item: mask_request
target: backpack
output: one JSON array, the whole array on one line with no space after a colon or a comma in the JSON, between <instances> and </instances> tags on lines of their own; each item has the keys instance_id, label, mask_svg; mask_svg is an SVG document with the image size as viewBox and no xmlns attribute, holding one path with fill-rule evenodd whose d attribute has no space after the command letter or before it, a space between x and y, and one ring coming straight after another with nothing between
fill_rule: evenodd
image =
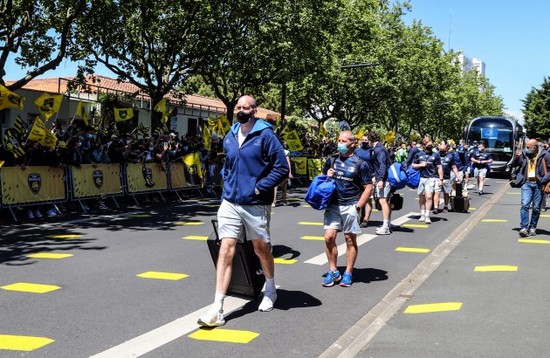
<instances>
[{"instance_id":1,"label":"backpack","mask_svg":"<svg viewBox=\"0 0 550 358\"><path fill-rule=\"evenodd\" d=\"M407 185L408 181L408 177L407 172L403 164L399 162L391 164L388 170L387 179L391 187L397 190L403 188Z\"/></svg>"},{"instance_id":2,"label":"backpack","mask_svg":"<svg viewBox=\"0 0 550 358\"><path fill-rule=\"evenodd\" d=\"M323 210L327 208L331 200L332 195L335 189L335 184L332 179L325 175L322 174L315 177L309 187L304 199L311 207L317 210Z\"/></svg>"},{"instance_id":3,"label":"backpack","mask_svg":"<svg viewBox=\"0 0 550 358\"><path fill-rule=\"evenodd\" d=\"M420 179L420 171L417 170L413 168L412 169L412 165L407 168L407 183L406 185L413 189L417 189L419 185Z\"/></svg>"}]
</instances>

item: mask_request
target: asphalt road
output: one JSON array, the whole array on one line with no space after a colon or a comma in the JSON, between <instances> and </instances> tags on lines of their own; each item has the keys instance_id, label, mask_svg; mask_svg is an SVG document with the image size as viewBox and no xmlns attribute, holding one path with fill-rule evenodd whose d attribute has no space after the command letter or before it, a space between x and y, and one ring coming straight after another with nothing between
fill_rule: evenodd
<instances>
[{"instance_id":1,"label":"asphalt road","mask_svg":"<svg viewBox=\"0 0 550 358\"><path fill-rule=\"evenodd\" d=\"M322 276L327 270L322 233L322 213L303 205L303 189L292 189L291 205L273 209L272 234L279 297L274 310L268 313L257 312L259 302L233 298L226 299L226 326L214 329L198 329L197 318L212 303L214 291L214 267L204 240L212 231L210 220L214 218L218 203L213 199L173 201L148 207L131 207L86 215L11 223L8 218L3 221L0 248L0 357L236 357L301 357L334 356L387 357L476 357L483 356L516 357L521 350L534 357L549 350L548 343L538 341L548 323L548 309L538 310L547 295L543 273L549 271L543 244L518 243L519 189L508 189L505 180L490 179L484 196L472 196L470 213L443 213L432 216L432 225L423 225L417 221L418 204L415 192L403 188L405 202L403 210L394 212L393 220L401 225L390 236L376 236L375 229L381 222L381 213L374 212L372 226L363 230L352 288L321 287ZM436 313L408 314L403 312L410 305L442 302L456 304L444 306L455 310ZM474 265L518 265L516 272L475 272ZM547 218L541 218L539 239L549 238L544 228ZM514 323L528 321L532 326L518 330ZM515 350L502 348L516 341L523 343ZM345 257L340 255L339 268L344 269ZM44 254L62 254L53 257Z\"/></svg>"}]
</instances>

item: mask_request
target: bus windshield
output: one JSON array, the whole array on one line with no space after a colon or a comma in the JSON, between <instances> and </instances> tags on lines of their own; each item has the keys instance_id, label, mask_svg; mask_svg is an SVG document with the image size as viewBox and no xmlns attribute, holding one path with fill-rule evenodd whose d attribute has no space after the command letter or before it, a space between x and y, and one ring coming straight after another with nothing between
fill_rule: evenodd
<instances>
[{"instance_id":1,"label":"bus windshield","mask_svg":"<svg viewBox=\"0 0 550 358\"><path fill-rule=\"evenodd\" d=\"M496 122L489 119L485 120L483 119L477 121L471 125L468 137L468 143L471 144L475 141L479 143L483 143L487 151L492 152L503 152L508 153L513 151L514 137L512 124L505 122Z\"/></svg>"}]
</instances>

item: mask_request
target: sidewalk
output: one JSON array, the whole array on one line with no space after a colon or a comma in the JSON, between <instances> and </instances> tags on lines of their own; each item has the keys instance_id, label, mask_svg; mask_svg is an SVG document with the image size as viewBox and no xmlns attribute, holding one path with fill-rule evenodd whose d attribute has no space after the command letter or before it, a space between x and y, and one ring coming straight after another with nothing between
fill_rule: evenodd
<instances>
[{"instance_id":1,"label":"sidewalk","mask_svg":"<svg viewBox=\"0 0 550 358\"><path fill-rule=\"evenodd\" d=\"M335 344L325 352L322 356L359 357L548 357L550 353L550 342L547 328L550 322L550 307L547 303L550 292L550 234L550 216L542 212L537 236L523 239L518 236L520 200L519 190L503 185L499 191L467 221L436 249L404 280ZM345 342L345 335L352 341Z\"/></svg>"}]
</instances>

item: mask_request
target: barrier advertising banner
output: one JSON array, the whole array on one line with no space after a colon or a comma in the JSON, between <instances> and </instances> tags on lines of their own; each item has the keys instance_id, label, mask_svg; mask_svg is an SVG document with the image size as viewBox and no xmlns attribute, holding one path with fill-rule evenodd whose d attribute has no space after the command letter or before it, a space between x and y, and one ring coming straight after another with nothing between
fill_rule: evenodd
<instances>
[{"instance_id":1,"label":"barrier advertising banner","mask_svg":"<svg viewBox=\"0 0 550 358\"><path fill-rule=\"evenodd\" d=\"M89 164L85 164L78 167L72 167L73 198L77 198L92 197L104 195L109 195L122 194L123 192L121 181L121 171L120 164L99 164L93 165Z\"/></svg>"},{"instance_id":2,"label":"barrier advertising banner","mask_svg":"<svg viewBox=\"0 0 550 358\"><path fill-rule=\"evenodd\" d=\"M141 163L129 163L126 168L127 172L127 178L128 192L133 193L151 191L167 190L168 187L167 182L167 175L164 169L160 164L154 163L146 163L142 165Z\"/></svg>"},{"instance_id":3,"label":"barrier advertising banner","mask_svg":"<svg viewBox=\"0 0 550 358\"><path fill-rule=\"evenodd\" d=\"M66 199L64 176L65 172L64 168L57 168L38 166L30 166L23 169L20 167L4 167L0 170L2 197L2 205L6 206L37 202L58 201Z\"/></svg>"}]
</instances>

